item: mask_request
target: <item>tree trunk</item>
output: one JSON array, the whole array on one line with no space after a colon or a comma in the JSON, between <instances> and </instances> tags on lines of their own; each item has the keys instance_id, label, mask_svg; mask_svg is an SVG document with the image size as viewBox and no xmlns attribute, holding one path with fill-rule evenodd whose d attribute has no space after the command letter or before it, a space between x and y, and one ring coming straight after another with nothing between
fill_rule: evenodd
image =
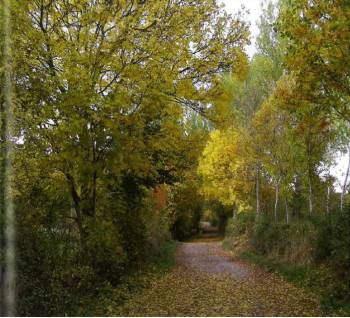
<instances>
[{"instance_id":1,"label":"tree trunk","mask_svg":"<svg viewBox=\"0 0 350 318\"><path fill-rule=\"evenodd\" d=\"M98 172L94 171L93 176L93 182L92 187L93 185L92 196L92 213L94 217L96 213L96 208L97 192L97 173Z\"/></svg>"},{"instance_id":2,"label":"tree trunk","mask_svg":"<svg viewBox=\"0 0 350 318\"><path fill-rule=\"evenodd\" d=\"M295 189L293 193L292 206L292 216L294 219L298 219L300 215L301 208L302 202L302 198L301 191L302 193L301 186L301 180L300 175L296 175L294 181L294 185Z\"/></svg>"},{"instance_id":3,"label":"tree trunk","mask_svg":"<svg viewBox=\"0 0 350 318\"><path fill-rule=\"evenodd\" d=\"M95 140L93 143L92 150L92 154L93 158L92 159L92 163L94 167L94 171L92 177L92 188L93 186L92 195L92 213L94 217L96 213L96 209L97 191L97 175L96 166L97 162L96 155L96 149L97 145Z\"/></svg>"},{"instance_id":4,"label":"tree trunk","mask_svg":"<svg viewBox=\"0 0 350 318\"><path fill-rule=\"evenodd\" d=\"M275 222L277 222L277 211L278 207L279 193L279 182L276 182L275 189L275 198L274 213Z\"/></svg>"},{"instance_id":5,"label":"tree trunk","mask_svg":"<svg viewBox=\"0 0 350 318\"><path fill-rule=\"evenodd\" d=\"M308 197L309 203L309 215L311 216L313 212L313 207L312 196L313 190L312 192L311 178L309 175L309 199Z\"/></svg>"},{"instance_id":6,"label":"tree trunk","mask_svg":"<svg viewBox=\"0 0 350 318\"><path fill-rule=\"evenodd\" d=\"M289 224L289 214L288 205L287 198L285 198L285 205L286 219L286 223Z\"/></svg>"},{"instance_id":7,"label":"tree trunk","mask_svg":"<svg viewBox=\"0 0 350 318\"><path fill-rule=\"evenodd\" d=\"M223 235L224 235L227 223L227 215L223 213L219 215L219 220L218 229L220 234Z\"/></svg>"},{"instance_id":8,"label":"tree trunk","mask_svg":"<svg viewBox=\"0 0 350 318\"><path fill-rule=\"evenodd\" d=\"M80 201L81 200L73 199L74 203L74 207L76 214L76 220L78 227L79 234L81 245L82 250L84 253L87 252L86 236L83 225L82 216L80 205Z\"/></svg>"},{"instance_id":9,"label":"tree trunk","mask_svg":"<svg viewBox=\"0 0 350 318\"><path fill-rule=\"evenodd\" d=\"M77 193L73 177L69 174L65 174L68 180L70 185L73 202L76 215L76 218L75 218L78 228L81 246L82 251L84 256L88 255L87 254L86 234L83 225L82 213L81 208L81 200L78 193Z\"/></svg>"},{"instance_id":10,"label":"tree trunk","mask_svg":"<svg viewBox=\"0 0 350 318\"><path fill-rule=\"evenodd\" d=\"M257 219L260 215L260 184L259 180L260 170L259 166L257 166L256 169L256 213Z\"/></svg>"},{"instance_id":11,"label":"tree trunk","mask_svg":"<svg viewBox=\"0 0 350 318\"><path fill-rule=\"evenodd\" d=\"M326 212L328 216L329 214L329 210L330 194L330 185L328 185L327 187L327 191L326 206Z\"/></svg>"},{"instance_id":12,"label":"tree trunk","mask_svg":"<svg viewBox=\"0 0 350 318\"><path fill-rule=\"evenodd\" d=\"M346 173L345 178L342 189L341 198L341 207L340 205L341 212L343 212L344 198L346 194L347 186L348 179L350 171L350 144L348 147L348 164Z\"/></svg>"},{"instance_id":13,"label":"tree trunk","mask_svg":"<svg viewBox=\"0 0 350 318\"><path fill-rule=\"evenodd\" d=\"M308 192L309 210L309 216L311 216L313 212L313 202L312 197L313 193L312 184L312 161L311 161L313 149L312 148L311 143L310 126L308 131L307 138L307 156L308 182L309 194Z\"/></svg>"}]
</instances>

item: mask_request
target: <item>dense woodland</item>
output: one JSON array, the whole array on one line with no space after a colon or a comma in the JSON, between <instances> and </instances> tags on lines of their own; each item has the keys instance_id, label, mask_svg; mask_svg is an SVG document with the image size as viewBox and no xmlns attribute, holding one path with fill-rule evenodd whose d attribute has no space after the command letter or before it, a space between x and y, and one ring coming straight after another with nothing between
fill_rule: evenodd
<instances>
[{"instance_id":1,"label":"dense woodland","mask_svg":"<svg viewBox=\"0 0 350 318\"><path fill-rule=\"evenodd\" d=\"M12 142L12 183L16 222L17 314L22 315L59 315L94 314L91 303L112 290L123 300L123 288L133 292L133 284L125 285L125 280L144 269L163 253L172 240L185 240L198 233L200 221L210 221L226 233L224 244L246 259L277 268L293 268L288 273L316 290L327 308L350 308L350 240L349 167L344 183L339 186L330 171L340 153L350 153L350 5L348 0L283 0L263 3L256 54L249 59L245 51L250 35L244 10L231 17L216 0L20 0L10 0L11 26L1 24L1 56L2 106L6 100L6 72L11 64L13 119L13 134L11 138L5 133L6 107L1 108L1 176L5 175L8 144ZM6 202L1 178L2 271L6 270L4 230ZM11 34L11 55L6 54L4 39Z\"/></svg>"}]
</instances>

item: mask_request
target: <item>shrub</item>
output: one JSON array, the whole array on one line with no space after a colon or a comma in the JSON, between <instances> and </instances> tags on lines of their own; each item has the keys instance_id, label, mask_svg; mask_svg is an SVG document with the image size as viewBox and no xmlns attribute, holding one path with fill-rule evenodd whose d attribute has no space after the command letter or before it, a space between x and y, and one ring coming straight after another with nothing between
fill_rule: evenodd
<instances>
[{"instance_id":1,"label":"shrub","mask_svg":"<svg viewBox=\"0 0 350 318\"><path fill-rule=\"evenodd\" d=\"M229 219L226 227L225 234L228 237L233 237L241 235L251 231L253 227L254 223L255 215L252 213L239 213L235 218L231 218Z\"/></svg>"}]
</instances>

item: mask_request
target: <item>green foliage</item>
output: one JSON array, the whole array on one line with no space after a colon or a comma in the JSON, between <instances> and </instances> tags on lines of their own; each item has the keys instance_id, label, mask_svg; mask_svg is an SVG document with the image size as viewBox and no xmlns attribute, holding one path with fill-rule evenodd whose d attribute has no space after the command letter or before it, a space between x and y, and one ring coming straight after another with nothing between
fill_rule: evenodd
<instances>
[{"instance_id":1,"label":"green foliage","mask_svg":"<svg viewBox=\"0 0 350 318\"><path fill-rule=\"evenodd\" d=\"M171 232L174 238L181 240L187 239L199 232L199 223L201 219L203 211L203 200L198 190L198 183L188 180L187 182L180 184L174 186L172 190L172 199L173 221L171 227Z\"/></svg>"},{"instance_id":2,"label":"green foliage","mask_svg":"<svg viewBox=\"0 0 350 318\"><path fill-rule=\"evenodd\" d=\"M250 251L245 251L241 256L242 259L250 261L260 266L266 270L272 272L278 272L289 281L296 283L301 284L305 283L306 279L310 275L308 266L303 265L299 265L288 263L283 263L277 260L269 259L257 253Z\"/></svg>"},{"instance_id":3,"label":"green foliage","mask_svg":"<svg viewBox=\"0 0 350 318\"><path fill-rule=\"evenodd\" d=\"M348 307L349 302L348 297L348 287L341 281L339 281L335 273L325 266L317 266L303 265L282 261L278 258L268 258L267 257L252 251L246 251L241 254L241 258L258 265L267 271L277 273L284 277L288 281L298 286L313 292L314 296L320 299L320 302L324 310L330 315L334 315L341 316L349 314Z\"/></svg>"},{"instance_id":4,"label":"green foliage","mask_svg":"<svg viewBox=\"0 0 350 318\"><path fill-rule=\"evenodd\" d=\"M112 283L117 283L120 277L120 273L124 272L128 259L132 257L134 251L127 247L126 244L122 244L120 234L118 227L114 225L112 220L108 220L107 216L102 216L94 220L93 226L89 226L89 234L87 242L92 264L98 276L105 280L108 280Z\"/></svg>"},{"instance_id":5,"label":"green foliage","mask_svg":"<svg viewBox=\"0 0 350 318\"><path fill-rule=\"evenodd\" d=\"M88 291L94 293L97 281L94 271L91 267L82 265L74 251L77 243L75 238L66 233L57 231L58 232L50 233L42 227L29 229L22 228L18 236L18 240L22 240L18 252L20 256L18 265L19 273L18 279L19 285L19 300L17 304L18 314L25 315L39 315L44 312L51 316L59 315L63 313L69 313L77 304L78 299ZM76 295L76 297L71 297L71 295Z\"/></svg>"},{"instance_id":6,"label":"green foliage","mask_svg":"<svg viewBox=\"0 0 350 318\"><path fill-rule=\"evenodd\" d=\"M294 73L297 78L298 88L295 95L295 102L301 104L306 102L317 103L319 108L323 109L328 116L336 114L339 118L349 120L349 99L348 82L350 67L348 54L343 52L349 52L349 25L350 7L347 0L339 0L335 1L319 0L312 2L304 0L286 2L282 9L278 23L280 33L287 39L288 47L285 63L288 69Z\"/></svg>"},{"instance_id":7,"label":"green foliage","mask_svg":"<svg viewBox=\"0 0 350 318\"><path fill-rule=\"evenodd\" d=\"M328 287L327 291L330 296L330 302L334 305L338 305L346 303L349 304L350 302L350 252L349 248L350 244L350 204L344 209L343 213L337 212L330 221L323 221L319 226L318 238L316 248L316 260L319 262L325 262L331 268L337 283L333 283Z\"/></svg>"},{"instance_id":8,"label":"green foliage","mask_svg":"<svg viewBox=\"0 0 350 318\"><path fill-rule=\"evenodd\" d=\"M170 228L180 224L179 234L172 230L175 236L187 236L197 229L201 213L202 199L192 200L198 194L196 177L184 179L196 169L198 154L204 146L209 126L206 120L193 113L204 115L219 122L228 111L223 86L219 79L226 72L240 72L247 60L242 48L248 41L248 27L240 15L229 16L216 1L207 0L203 1L93 1L89 0L67 1L38 1L26 0L20 3L12 1L12 43L17 44L11 58L15 93L15 134L21 141L15 144L14 175L14 192L18 229L19 313L26 315L62 315L73 310L83 298L88 298L102 286L115 286L121 283L122 278L143 266L149 255L162 253L162 246L170 240ZM173 192L176 200L151 197L162 185L169 196Z\"/></svg>"},{"instance_id":9,"label":"green foliage","mask_svg":"<svg viewBox=\"0 0 350 318\"><path fill-rule=\"evenodd\" d=\"M310 222L289 224L281 223L271 223L267 220L263 220L260 222L256 223L254 229L252 237L252 245L257 252L265 255L278 257L289 261L293 263L309 264L313 259L313 253L315 237L315 226Z\"/></svg>"},{"instance_id":10,"label":"green foliage","mask_svg":"<svg viewBox=\"0 0 350 318\"><path fill-rule=\"evenodd\" d=\"M112 286L108 281L99 289L98 295L90 295L90 297L85 297L72 314L82 316L105 316L110 315L110 312L121 306L128 300L144 290L150 287L153 282L161 277L172 269L175 264L175 251L178 245L176 241L169 241L163 245L156 253L148 256L147 260L140 269L123 277L117 287Z\"/></svg>"},{"instance_id":11,"label":"green foliage","mask_svg":"<svg viewBox=\"0 0 350 318\"><path fill-rule=\"evenodd\" d=\"M338 212L330 219L315 219L310 222L303 222L288 224L272 224L266 219L254 224L251 220L247 225L247 221L240 216L234 221L230 221L227 231L227 236L237 240L243 235L249 232L250 242L240 256L244 259L254 262L269 271L278 272L288 280L298 285L309 289L319 296L325 309L331 312L343 313L350 301L349 296L349 244L350 240L349 223L349 207L344 214Z\"/></svg>"},{"instance_id":12,"label":"green foliage","mask_svg":"<svg viewBox=\"0 0 350 318\"><path fill-rule=\"evenodd\" d=\"M230 218L226 227L225 236L230 237L237 237L244 234L248 233L253 230L252 229L254 224L255 216L253 213L242 213L237 215L234 219Z\"/></svg>"},{"instance_id":13,"label":"green foliage","mask_svg":"<svg viewBox=\"0 0 350 318\"><path fill-rule=\"evenodd\" d=\"M156 206L155 198L147 198L144 203L143 222L145 225L146 236L145 237L148 245L150 245L152 251L159 254L162 253L163 247L171 238L170 227L172 223L171 214L171 209L169 206L159 207Z\"/></svg>"}]
</instances>

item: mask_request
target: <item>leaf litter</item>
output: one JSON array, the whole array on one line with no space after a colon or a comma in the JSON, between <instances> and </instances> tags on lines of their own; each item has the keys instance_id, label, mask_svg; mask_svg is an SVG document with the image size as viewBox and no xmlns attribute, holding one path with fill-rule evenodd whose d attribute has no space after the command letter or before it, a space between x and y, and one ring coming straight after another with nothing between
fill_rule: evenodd
<instances>
[{"instance_id":1,"label":"leaf litter","mask_svg":"<svg viewBox=\"0 0 350 318\"><path fill-rule=\"evenodd\" d=\"M266 272L255 266L239 261L232 260L229 253L223 250L219 242L197 242L193 243L184 243L179 246L176 255L176 264L173 270L154 280L148 288L136 294L123 305L116 308L109 308L109 315L120 316L319 316L323 315L315 296L287 282L275 274Z\"/></svg>"}]
</instances>

